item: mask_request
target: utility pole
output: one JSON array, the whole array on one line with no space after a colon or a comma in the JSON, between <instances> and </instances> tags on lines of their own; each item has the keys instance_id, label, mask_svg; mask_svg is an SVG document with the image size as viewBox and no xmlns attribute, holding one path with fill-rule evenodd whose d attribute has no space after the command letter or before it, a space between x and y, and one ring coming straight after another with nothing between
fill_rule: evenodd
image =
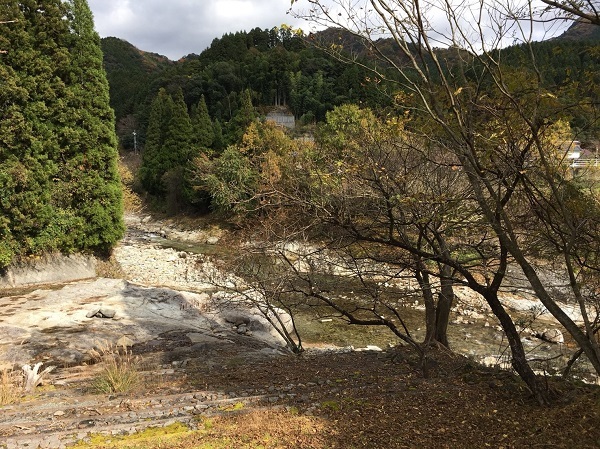
<instances>
[{"instance_id":1,"label":"utility pole","mask_svg":"<svg viewBox=\"0 0 600 449\"><path fill-rule=\"evenodd\" d=\"M135 130L133 131L134 145L134 153L137 154L137 134Z\"/></svg>"}]
</instances>

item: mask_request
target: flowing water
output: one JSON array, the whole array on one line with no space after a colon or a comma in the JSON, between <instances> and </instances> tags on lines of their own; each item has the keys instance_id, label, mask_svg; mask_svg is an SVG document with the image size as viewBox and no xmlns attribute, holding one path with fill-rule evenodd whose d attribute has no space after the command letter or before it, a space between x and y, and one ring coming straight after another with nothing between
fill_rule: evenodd
<instances>
[{"instance_id":1,"label":"flowing water","mask_svg":"<svg viewBox=\"0 0 600 449\"><path fill-rule=\"evenodd\" d=\"M350 325L328 307L317 304L299 306L294 314L297 327L304 343L316 345L330 345L359 348L374 345L384 349L401 342L390 330L383 326L372 326ZM462 323L454 309L448 329L448 336L451 349L475 360L490 365L496 365L506 368L510 368L510 351L506 340L495 318L491 313L482 310L476 318L465 317ZM564 344L552 344L533 337L526 336L522 341L532 366L541 373L556 374L565 366L570 356L575 350L575 346L568 341ZM325 291L338 302L346 306L359 305L367 307L372 303L372 298L360 293L360 286L355 278L323 274L319 282L326 286ZM413 339L422 342L425 332L424 313L417 291L388 291L397 296L395 303L400 305L397 309ZM152 240L165 247L197 254L226 259L236 256L236 251L230 247L224 248L220 245L188 243L169 240L155 236ZM580 377L592 379L589 375L589 367L583 361L576 364L574 371ZM527 320L526 315L515 312L512 317L516 322ZM264 256L259 263L269 263Z\"/></svg>"}]
</instances>

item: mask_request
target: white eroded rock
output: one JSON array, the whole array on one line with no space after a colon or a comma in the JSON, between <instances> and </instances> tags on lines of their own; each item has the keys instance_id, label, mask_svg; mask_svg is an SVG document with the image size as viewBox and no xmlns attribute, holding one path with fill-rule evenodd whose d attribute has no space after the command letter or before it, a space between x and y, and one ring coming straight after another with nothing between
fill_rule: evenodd
<instances>
[{"instance_id":1,"label":"white eroded rock","mask_svg":"<svg viewBox=\"0 0 600 449\"><path fill-rule=\"evenodd\" d=\"M540 338L546 341L551 343L560 344L564 343L564 337L562 332L558 329L547 329L541 334Z\"/></svg>"},{"instance_id":2,"label":"white eroded rock","mask_svg":"<svg viewBox=\"0 0 600 449\"><path fill-rule=\"evenodd\" d=\"M230 300L226 309L218 309L206 293L196 293L173 290L168 288L147 287L120 280L100 279L69 284L58 290L39 290L15 299L10 297L0 298L0 311L3 304L10 304L15 310L3 316L0 322L0 334L5 350L0 356L0 362L8 361L22 365L37 359L45 359L57 365L74 365L91 360L90 351L103 341L111 345L129 347L147 342L160 342L173 331L219 337L210 342L217 344L226 340L228 336L238 335L236 331L226 326L228 319L237 314L235 320L246 326L245 336L257 338L271 347L281 347L285 344L253 304L239 304L232 308ZM103 317L113 315L116 319L85 318L92 310Z\"/></svg>"}]
</instances>

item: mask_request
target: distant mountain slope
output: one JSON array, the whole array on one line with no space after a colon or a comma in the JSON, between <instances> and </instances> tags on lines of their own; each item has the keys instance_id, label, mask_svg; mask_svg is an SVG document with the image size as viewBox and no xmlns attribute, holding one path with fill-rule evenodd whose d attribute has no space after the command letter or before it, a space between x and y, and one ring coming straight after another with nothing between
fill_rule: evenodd
<instances>
[{"instance_id":1,"label":"distant mountain slope","mask_svg":"<svg viewBox=\"0 0 600 449\"><path fill-rule=\"evenodd\" d=\"M231 135L236 124L231 122L240 106L241 92L251 90L253 104L262 114L274 106L288 106L297 118L305 123L323 120L327 111L340 104L353 103L369 106L379 106L389 102L374 82L366 82L369 73L353 65L343 64L309 45L287 28L260 29L256 28L248 32L229 33L213 41L210 47L198 55L189 55L176 62L155 54L143 52L126 42L116 38L106 38L102 41L106 68L111 90L111 103L117 116L117 130L122 147L133 149L132 132L136 130L137 142L143 145L150 104L161 87L171 94L181 89L190 112L204 96L211 119L223 126L225 135Z\"/></svg>"},{"instance_id":2,"label":"distant mountain slope","mask_svg":"<svg viewBox=\"0 0 600 449\"><path fill-rule=\"evenodd\" d=\"M104 55L104 64L110 86L111 105L114 109L118 119L134 112L137 103L144 102L147 95L149 86L154 78L165 69L175 64L164 56L139 50L131 44L121 39L113 37L102 38L101 44Z\"/></svg>"},{"instance_id":3,"label":"distant mountain slope","mask_svg":"<svg viewBox=\"0 0 600 449\"><path fill-rule=\"evenodd\" d=\"M391 107L395 86L379 84L369 71L354 64L345 64L312 47L311 42L325 48L340 47L351 55L350 59L358 58L368 65L374 63L384 72L389 64L382 63L373 48L348 32L338 29L327 29L301 39L286 29L256 29L246 32L228 33L214 40L209 48L198 55L190 55L178 61L171 61L166 57L142 51L125 41L114 37L102 39L104 61L110 85L111 103L118 120L117 128L122 146L133 149L133 130L137 133L138 143L143 142L150 103L161 86L171 93L181 89L189 110L204 96L212 121L218 120L226 132L229 123L239 107L240 93L247 88L251 91L253 104L263 111L272 106L288 106L300 123L308 123L323 120L327 111L339 104L352 103L380 109ZM598 98L597 88L587 88L598 85L600 68L600 27L577 23L559 37L534 44L533 48L545 87L564 96L567 86L576 97ZM398 50L391 39L381 39L376 42L380 50L398 66L406 66L410 63ZM439 49L439 59L448 70L452 70L456 62L471 58L463 49ZM525 47L516 46L503 49L505 63L517 67L529 57ZM598 126L583 119L583 115L574 111L572 126L591 134L595 133ZM391 69L387 75L394 78L396 69Z\"/></svg>"},{"instance_id":4,"label":"distant mountain slope","mask_svg":"<svg viewBox=\"0 0 600 449\"><path fill-rule=\"evenodd\" d=\"M591 41L600 42L600 26L595 25L581 22L576 22L566 31L560 36L554 39L555 40L583 41Z\"/></svg>"}]
</instances>

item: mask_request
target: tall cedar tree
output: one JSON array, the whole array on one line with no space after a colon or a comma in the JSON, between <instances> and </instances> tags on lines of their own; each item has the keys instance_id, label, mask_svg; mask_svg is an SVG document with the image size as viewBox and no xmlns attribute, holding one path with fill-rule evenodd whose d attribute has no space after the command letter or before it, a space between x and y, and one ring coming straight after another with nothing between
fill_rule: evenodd
<instances>
[{"instance_id":1,"label":"tall cedar tree","mask_svg":"<svg viewBox=\"0 0 600 449\"><path fill-rule=\"evenodd\" d=\"M160 89L158 94L153 101L151 107L145 145L139 174L142 184L147 191L152 194L159 194L165 192L160 180L167 169L168 161L166 153L163 150L165 139L173 107L173 102L171 98L167 93L165 89Z\"/></svg>"},{"instance_id":2,"label":"tall cedar tree","mask_svg":"<svg viewBox=\"0 0 600 449\"><path fill-rule=\"evenodd\" d=\"M177 90L174 97L169 96L165 90L161 89L154 101L151 109L144 153L140 170L140 177L143 185L149 193L163 197L166 193L178 195L182 192L172 192L173 188L178 190L185 189L185 183L179 183L174 187L173 180L176 172L184 176L187 167L192 159L199 154L199 150L194 148L194 129L181 90Z\"/></svg>"},{"instance_id":3,"label":"tall cedar tree","mask_svg":"<svg viewBox=\"0 0 600 449\"><path fill-rule=\"evenodd\" d=\"M201 153L193 146L194 134L193 127L181 89L178 89L173 98L173 107L166 134L163 150L170 158L164 175L161 180L166 192L167 210L171 213L176 213L186 204L193 202L193 192L190 186L188 173L192 159Z\"/></svg>"},{"instance_id":4,"label":"tall cedar tree","mask_svg":"<svg viewBox=\"0 0 600 449\"><path fill-rule=\"evenodd\" d=\"M16 255L34 252L42 245L44 230L48 228L54 214L50 201L50 181L57 170L49 153L57 153L57 143L52 131L56 99L64 95L65 86L61 79L55 75L56 68L52 61L66 58L65 51L56 41L56 34L63 35L59 28L65 28L59 17L65 12L60 1L45 2L45 14L36 14L36 2L19 3L12 1L2 1L0 10L3 18L14 23L4 24L0 38L0 46L8 52L0 56L0 72L3 82L0 92L0 267L8 265ZM47 28L53 31L42 43L39 37ZM59 26L53 28L48 25L53 19Z\"/></svg>"},{"instance_id":5,"label":"tall cedar tree","mask_svg":"<svg viewBox=\"0 0 600 449\"><path fill-rule=\"evenodd\" d=\"M213 131L214 135L212 147L217 154L219 154L224 150L225 146L225 140L223 134L223 130L220 122L218 119L213 122Z\"/></svg>"},{"instance_id":6,"label":"tall cedar tree","mask_svg":"<svg viewBox=\"0 0 600 449\"><path fill-rule=\"evenodd\" d=\"M252 103L251 91L247 89L240 94L240 107L229 124L229 135L233 142L231 143L240 143L247 127L257 118L257 116Z\"/></svg>"},{"instance_id":7,"label":"tall cedar tree","mask_svg":"<svg viewBox=\"0 0 600 449\"><path fill-rule=\"evenodd\" d=\"M184 166L198 153L193 150L193 127L181 89L178 88L173 98L173 107L166 132L163 150L168 156L169 164L165 168L167 171L174 168Z\"/></svg>"},{"instance_id":8,"label":"tall cedar tree","mask_svg":"<svg viewBox=\"0 0 600 449\"><path fill-rule=\"evenodd\" d=\"M68 92L66 110L69 125L59 129L61 153L60 169L61 203L68 211L73 211L81 225L79 229L81 241L77 242L79 248L106 252L123 235L124 227L122 221L122 197L117 164L118 156L113 111L110 106L109 87L103 67L103 57L100 45L100 39L94 28L93 17L86 0L70 0L71 14L71 62L68 75Z\"/></svg>"},{"instance_id":9,"label":"tall cedar tree","mask_svg":"<svg viewBox=\"0 0 600 449\"><path fill-rule=\"evenodd\" d=\"M194 107L192 115L192 120L194 137L193 141L194 145L200 152L205 153L212 147L215 135L212 122L210 118L204 95L202 95L197 106Z\"/></svg>"},{"instance_id":10,"label":"tall cedar tree","mask_svg":"<svg viewBox=\"0 0 600 449\"><path fill-rule=\"evenodd\" d=\"M86 1L29 0L21 2L0 1L0 12L6 20L15 21L3 27L0 44L8 52L0 56L0 71L3 81L0 97L0 267L5 267L17 257L53 251L73 252L82 250L107 251L121 236L123 231L120 189L116 168L116 145L112 113L108 105L108 87L102 68L102 55L99 49L99 39L93 29L93 20ZM86 172L86 176L69 176L67 169L74 167ZM87 163L82 165L81 154L86 154Z\"/></svg>"}]
</instances>

